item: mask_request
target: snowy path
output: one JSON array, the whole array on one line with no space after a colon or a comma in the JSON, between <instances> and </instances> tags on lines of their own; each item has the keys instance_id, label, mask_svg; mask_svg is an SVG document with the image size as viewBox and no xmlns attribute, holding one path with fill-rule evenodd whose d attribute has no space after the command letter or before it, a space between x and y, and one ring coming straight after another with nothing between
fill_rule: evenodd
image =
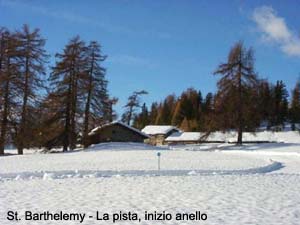
<instances>
[{"instance_id":1,"label":"snowy path","mask_svg":"<svg viewBox=\"0 0 300 225\"><path fill-rule=\"evenodd\" d=\"M35 154L19 156L14 156L0 157L0 173L10 173L33 172L47 171L84 170L102 171L107 170L119 171L130 170L157 170L157 150L142 150L122 151L100 150L102 151L75 152L63 154ZM234 154L228 154L221 152L210 152L174 150L162 150L161 153L161 170L228 170L247 169L261 167L269 164L272 157L257 157L256 155Z\"/></svg>"},{"instance_id":2,"label":"snowy path","mask_svg":"<svg viewBox=\"0 0 300 225\"><path fill-rule=\"evenodd\" d=\"M207 175L246 175L264 173L269 173L283 168L282 163L278 162L271 161L270 164L262 167L240 170L159 170L142 170L108 171L91 171L87 170L79 171L78 170L72 171L55 171L33 172L10 173L4 174L0 174L0 181L27 179L35 179L39 178L46 179L55 179L78 178L95 178L104 177L127 176L184 176Z\"/></svg>"}]
</instances>

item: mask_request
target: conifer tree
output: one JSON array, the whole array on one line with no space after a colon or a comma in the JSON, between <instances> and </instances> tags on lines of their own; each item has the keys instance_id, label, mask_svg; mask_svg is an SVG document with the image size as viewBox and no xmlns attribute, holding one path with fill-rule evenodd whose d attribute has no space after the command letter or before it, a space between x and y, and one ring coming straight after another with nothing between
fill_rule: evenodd
<instances>
[{"instance_id":1,"label":"conifer tree","mask_svg":"<svg viewBox=\"0 0 300 225\"><path fill-rule=\"evenodd\" d=\"M184 119L184 115L182 113L181 99L178 99L176 103L176 104L172 117L171 124L175 126L176 126L180 125L183 119Z\"/></svg>"},{"instance_id":2,"label":"conifer tree","mask_svg":"<svg viewBox=\"0 0 300 225\"><path fill-rule=\"evenodd\" d=\"M149 114L146 104L144 103L141 108L141 110L140 114L137 115L134 119L133 126L137 128L138 129L142 129L147 125L148 125L150 121L149 120Z\"/></svg>"},{"instance_id":3,"label":"conifer tree","mask_svg":"<svg viewBox=\"0 0 300 225\"><path fill-rule=\"evenodd\" d=\"M205 113L209 112L212 108L213 102L213 94L211 92L207 93L207 94L204 101L202 105L202 111Z\"/></svg>"},{"instance_id":4,"label":"conifer tree","mask_svg":"<svg viewBox=\"0 0 300 225\"><path fill-rule=\"evenodd\" d=\"M162 125L167 125L171 124L172 116L175 107L176 101L177 100L175 95L168 95L164 101L160 106L158 112L158 113L155 124Z\"/></svg>"},{"instance_id":5,"label":"conifer tree","mask_svg":"<svg viewBox=\"0 0 300 225\"><path fill-rule=\"evenodd\" d=\"M117 114L113 108L114 105L118 102L118 98L114 97L110 98L103 100L105 102L103 110L104 110L103 113L102 121L106 122L110 122L114 121L117 117Z\"/></svg>"},{"instance_id":6,"label":"conifer tree","mask_svg":"<svg viewBox=\"0 0 300 225\"><path fill-rule=\"evenodd\" d=\"M97 42L93 41L88 45L86 52L86 61L87 65L86 72L84 79L85 84L84 87L84 92L88 94L83 95L85 99L84 122L83 138L84 142L84 146L87 147L87 141L88 133L91 127L91 116L94 117L94 123L95 119L100 117L104 118L104 114L108 111L111 106L109 100L107 88L107 81L105 78L105 69L100 65L106 58L106 56L103 56L101 52L100 46ZM96 125L93 123L94 127Z\"/></svg>"},{"instance_id":7,"label":"conifer tree","mask_svg":"<svg viewBox=\"0 0 300 225\"><path fill-rule=\"evenodd\" d=\"M296 122L298 125L300 122L300 82L298 81L295 86L293 90L292 91L292 95L289 115L292 126L292 130L295 130L295 126Z\"/></svg>"},{"instance_id":8,"label":"conifer tree","mask_svg":"<svg viewBox=\"0 0 300 225\"><path fill-rule=\"evenodd\" d=\"M57 61L50 76L51 86L53 89L52 95L59 105L60 106L56 109L60 111L58 119L63 121L64 125L64 130L57 137L62 137L63 143L63 151L67 151L69 147L71 150L75 148L76 144L77 135L76 128L76 117L80 105L82 105L81 98L77 97L82 94L84 82L81 81L85 80L84 78L87 64L85 55L86 51L86 47L84 42L77 36L69 41L69 42L65 47L62 53L56 54Z\"/></svg>"},{"instance_id":9,"label":"conifer tree","mask_svg":"<svg viewBox=\"0 0 300 225\"><path fill-rule=\"evenodd\" d=\"M128 98L127 104L123 107L125 107L125 111L122 116L122 121L126 123L127 125L131 125L132 120L136 115L136 110L139 108L141 108L140 97L142 95L148 94L148 92L144 90L140 90L142 91L134 91Z\"/></svg>"},{"instance_id":10,"label":"conifer tree","mask_svg":"<svg viewBox=\"0 0 300 225\"><path fill-rule=\"evenodd\" d=\"M200 122L199 129L201 131L205 131L209 130L212 131L212 127L211 122L212 124L212 119L213 119L211 115L212 114L214 113L213 108L213 94L209 92L205 97L201 106L201 110L202 116L200 119L199 124Z\"/></svg>"},{"instance_id":11,"label":"conifer tree","mask_svg":"<svg viewBox=\"0 0 300 225\"><path fill-rule=\"evenodd\" d=\"M182 121L180 125L180 129L186 132L190 130L190 126L189 121L185 116L184 119Z\"/></svg>"},{"instance_id":12,"label":"conifer tree","mask_svg":"<svg viewBox=\"0 0 300 225\"><path fill-rule=\"evenodd\" d=\"M18 50L21 57L20 58L19 66L21 66L21 81L20 85L22 92L22 105L20 123L19 130L16 142L18 149L18 154L23 154L24 142L31 140L25 137L30 134L29 130L30 128L28 125L29 119L28 108L31 107L31 108L37 103L38 97L42 91L44 87L43 82L45 74L45 66L47 55L44 49L45 39L42 38L38 29L35 29L31 32L28 25L24 25L21 31L17 32L16 36L18 43Z\"/></svg>"},{"instance_id":13,"label":"conifer tree","mask_svg":"<svg viewBox=\"0 0 300 225\"><path fill-rule=\"evenodd\" d=\"M272 125L277 127L280 126L284 127L284 123L287 119L288 113L288 93L286 89L286 87L283 81L277 81L275 86L274 86L272 91L273 99Z\"/></svg>"},{"instance_id":14,"label":"conifer tree","mask_svg":"<svg viewBox=\"0 0 300 225\"><path fill-rule=\"evenodd\" d=\"M219 65L214 74L221 74L222 78L218 82L218 86L220 94L219 96L226 96L230 98L231 102L235 102L235 107L232 112L234 120L234 124L238 134L237 142L238 146L242 144L242 135L245 128L245 118L244 116L246 108L245 101L245 93L246 88L250 88L257 85L257 80L256 75L254 71L254 65L253 50L245 48L242 42L237 42L230 51L228 58L226 63Z\"/></svg>"},{"instance_id":15,"label":"conifer tree","mask_svg":"<svg viewBox=\"0 0 300 225\"><path fill-rule=\"evenodd\" d=\"M15 34L10 32L4 28L0 28L0 116L0 155L4 155L4 149L7 139L9 128L10 118L15 118L18 112L19 101L20 97L20 55L18 51L18 42L17 38Z\"/></svg>"},{"instance_id":16,"label":"conifer tree","mask_svg":"<svg viewBox=\"0 0 300 225\"><path fill-rule=\"evenodd\" d=\"M272 90L272 86L269 82L265 80L261 80L259 83L258 90L258 98L259 112L261 120L267 127L267 129L269 129L271 125L271 116L272 112L271 112L273 105Z\"/></svg>"},{"instance_id":17,"label":"conifer tree","mask_svg":"<svg viewBox=\"0 0 300 225\"><path fill-rule=\"evenodd\" d=\"M149 115L149 124L155 124L158 113L158 104L159 103L155 102L153 104L152 102L151 109Z\"/></svg>"}]
</instances>

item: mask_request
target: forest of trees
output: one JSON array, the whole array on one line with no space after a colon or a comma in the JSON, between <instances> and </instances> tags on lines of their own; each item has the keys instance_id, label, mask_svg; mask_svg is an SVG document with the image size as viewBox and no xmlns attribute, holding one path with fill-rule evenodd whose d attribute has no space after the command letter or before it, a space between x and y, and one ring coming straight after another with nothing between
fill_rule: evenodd
<instances>
[{"instance_id":1,"label":"forest of trees","mask_svg":"<svg viewBox=\"0 0 300 225\"><path fill-rule=\"evenodd\" d=\"M185 131L212 131L237 128L234 114L237 107L235 102L228 96L223 96L220 92L214 93L207 93L204 97L200 91L193 88L188 88L179 96L169 95L161 102L156 102L152 103L149 109L146 104L142 104L140 111L133 119L133 126L140 129L149 124L156 125L173 125L178 127ZM283 81L278 81L274 84L264 80L260 80L256 88L258 89L253 89L253 95L243 99L245 110L244 119L245 131L253 131L261 125L263 125L268 129L282 129L285 122L290 122L295 130L295 124L300 123L300 82L297 83L292 91L290 101L287 89Z\"/></svg>"},{"instance_id":2,"label":"forest of trees","mask_svg":"<svg viewBox=\"0 0 300 225\"><path fill-rule=\"evenodd\" d=\"M113 109L113 105L117 103L118 99L110 96L107 87L106 70L102 65L106 57L101 50L101 45L94 40L87 43L76 36L71 39L60 52L56 53L53 65L49 63L50 56L45 49L45 40L40 33L39 29L31 29L25 24L20 30L12 31L5 28L0 28L0 155L4 155L4 149L7 144L13 144L18 150L18 154L23 154L23 148L38 147L50 148L57 147L62 147L64 151L72 150L79 144L86 147L88 134L91 129L102 124L115 120L117 116ZM247 49L242 42L237 42L231 49L225 62L217 66L214 74L219 77L216 93L207 93L204 97L199 89L190 88L182 92L181 96L169 95L161 102L153 102L149 109L146 104L142 104L143 95L148 94L145 90L135 91L128 97L128 101L124 107L125 111L121 118L123 122L140 129L150 124L157 125L174 125L185 131L202 131L208 133L218 130L226 131L233 128L238 131L238 144L242 143L242 131L254 131L263 124L268 129L279 129L287 122L291 122L293 130L300 121L300 81L295 85L290 96L283 81L278 81L274 84L259 78L254 67L254 58L252 48Z\"/></svg>"},{"instance_id":3,"label":"forest of trees","mask_svg":"<svg viewBox=\"0 0 300 225\"><path fill-rule=\"evenodd\" d=\"M254 66L253 49L246 49L242 42L237 42L230 51L226 62L218 66L215 73L221 75L217 85L217 93L207 93L204 97L199 89L190 88L182 92L181 96L169 95L161 102L154 102L149 109L144 103L141 107L140 113L136 114L133 120L133 126L140 129L149 124L156 125L173 125L178 127L184 131L200 131L209 133L215 131L224 131L233 129L238 131L238 144L242 144L242 132L247 131L252 132L261 126L265 126L269 130L281 130L287 122L292 124L292 129L295 130L295 124L300 123L300 82L298 81L292 91L290 97L283 81L281 80L273 84L263 79L259 79L255 71Z\"/></svg>"},{"instance_id":4,"label":"forest of trees","mask_svg":"<svg viewBox=\"0 0 300 225\"><path fill-rule=\"evenodd\" d=\"M96 126L115 119L115 113L112 106L117 102L117 98L111 98L108 93L105 75L106 71L101 64L106 58L101 51L101 45L95 41L86 43L77 36L71 39L60 53L55 54L55 66L49 67L49 56L45 50L45 40L38 29L31 30L28 25L24 25L21 30L11 31L5 28L0 28L0 155L4 153L5 144L13 143L17 148L19 154L23 154L23 149L33 147L45 147L50 148L62 145L64 151L75 149L77 143L85 144L88 132Z\"/></svg>"}]
</instances>

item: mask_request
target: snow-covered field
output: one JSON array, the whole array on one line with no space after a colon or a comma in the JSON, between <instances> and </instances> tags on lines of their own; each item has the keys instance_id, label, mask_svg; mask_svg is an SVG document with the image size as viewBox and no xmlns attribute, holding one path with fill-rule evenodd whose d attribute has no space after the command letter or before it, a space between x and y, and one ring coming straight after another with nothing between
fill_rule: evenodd
<instances>
[{"instance_id":1,"label":"snow-covered field","mask_svg":"<svg viewBox=\"0 0 300 225\"><path fill-rule=\"evenodd\" d=\"M113 224L111 221L100 221L95 219L96 211L102 213L135 212L140 216L141 221L116 221L114 224L264 224L300 224L300 144L289 143L250 144L239 147L229 144L213 144L189 145L166 147L155 147L142 144L125 143L110 143L93 146L84 151L80 150L69 153L43 154L32 151L22 156L10 156L0 157L0 224ZM82 223L78 221L25 221L23 215L25 210L36 212L51 211L49 212L86 213L87 215ZM207 214L207 221L177 221L174 217L176 213L192 213L196 211ZM169 213L174 215L171 221L144 221L144 211ZM22 220L14 222L6 219L8 210L18 211ZM161 152L161 171L157 170L157 152Z\"/></svg>"}]
</instances>

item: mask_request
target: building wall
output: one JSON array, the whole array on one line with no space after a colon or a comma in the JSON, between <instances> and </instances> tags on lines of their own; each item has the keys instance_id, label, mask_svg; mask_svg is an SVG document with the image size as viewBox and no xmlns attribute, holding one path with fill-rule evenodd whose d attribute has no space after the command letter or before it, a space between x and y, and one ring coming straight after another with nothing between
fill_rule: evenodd
<instances>
[{"instance_id":1,"label":"building wall","mask_svg":"<svg viewBox=\"0 0 300 225\"><path fill-rule=\"evenodd\" d=\"M90 136L89 141L90 144L96 144L102 142L144 142L145 137L125 127L118 124L112 124L114 125L104 127L96 132L96 133Z\"/></svg>"},{"instance_id":2,"label":"building wall","mask_svg":"<svg viewBox=\"0 0 300 225\"><path fill-rule=\"evenodd\" d=\"M151 135L149 141L148 139L149 144L154 145L160 145L164 144L165 136L161 134L157 134L159 135Z\"/></svg>"},{"instance_id":3,"label":"building wall","mask_svg":"<svg viewBox=\"0 0 300 225\"><path fill-rule=\"evenodd\" d=\"M179 132L175 129L174 129L170 131L166 134L162 134L150 135L150 139L146 142L149 142L149 144L154 145L161 145L165 144L165 139L172 134L176 132Z\"/></svg>"}]
</instances>

